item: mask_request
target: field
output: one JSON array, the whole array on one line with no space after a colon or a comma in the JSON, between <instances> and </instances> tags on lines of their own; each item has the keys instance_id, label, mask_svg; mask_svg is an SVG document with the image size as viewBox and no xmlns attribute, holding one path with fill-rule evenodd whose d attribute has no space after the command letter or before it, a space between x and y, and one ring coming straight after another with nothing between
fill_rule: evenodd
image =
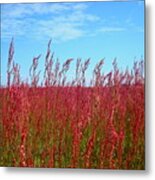
<instances>
[{"instance_id":1,"label":"field","mask_svg":"<svg viewBox=\"0 0 155 180\"><path fill-rule=\"evenodd\" d=\"M145 138L144 105L144 61L135 62L132 70L120 71L115 59L113 63L113 69L105 75L102 71L102 66L104 66L104 60L99 61L92 73L92 81L88 84L85 74L91 62L90 58L84 62L80 59L77 60L75 78L71 82L67 80L67 72L73 59L69 59L61 66L58 60L54 62L54 56L51 52L50 47L51 41L49 42L46 56L44 74L42 78L38 69L39 56L33 59L32 65L29 72L30 78L30 82L25 81L20 79L20 66L13 61L14 51L13 40L10 45L8 60L7 75L7 87L0 87L0 135L1 139L0 150L0 166L33 167L68 168L89 168L112 169L145 169Z\"/></svg>"}]
</instances>

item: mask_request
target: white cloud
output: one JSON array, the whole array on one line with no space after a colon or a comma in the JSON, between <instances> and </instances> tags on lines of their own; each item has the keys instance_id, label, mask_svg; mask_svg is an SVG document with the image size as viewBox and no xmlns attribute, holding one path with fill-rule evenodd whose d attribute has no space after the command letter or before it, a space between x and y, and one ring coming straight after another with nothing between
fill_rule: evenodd
<instances>
[{"instance_id":1,"label":"white cloud","mask_svg":"<svg viewBox=\"0 0 155 180\"><path fill-rule=\"evenodd\" d=\"M40 4L27 4L5 5L2 6L2 37L5 38L12 37L12 36L16 37L20 36L37 38L40 37L39 39L42 37L51 38L58 42L59 41L65 41L78 38L91 33L91 30L86 30L86 26L90 23L97 22L100 18L97 16L92 14L86 13L87 5L83 3L45 3Z\"/></svg>"},{"instance_id":2,"label":"white cloud","mask_svg":"<svg viewBox=\"0 0 155 180\"><path fill-rule=\"evenodd\" d=\"M83 3L84 4L77 4L73 6L73 8L75 11L79 10L77 11L82 11L86 9L87 9L87 5Z\"/></svg>"},{"instance_id":3,"label":"white cloud","mask_svg":"<svg viewBox=\"0 0 155 180\"><path fill-rule=\"evenodd\" d=\"M12 4L2 5L2 20L1 24L2 32L2 38L4 39L14 37L22 37L47 40L52 38L54 42L59 42L71 40L87 36L92 37L104 33L108 33L123 32L128 30L128 27L130 27L135 31L143 32L144 30L138 26L136 29L132 22L131 18L124 20L124 23L117 22L117 19L115 19L115 16L108 17L107 19L101 18L96 14L90 13L87 3L35 3L33 4Z\"/></svg>"},{"instance_id":4,"label":"white cloud","mask_svg":"<svg viewBox=\"0 0 155 180\"><path fill-rule=\"evenodd\" d=\"M53 20L45 21L41 21L37 23L38 28L39 26L37 33L36 31L38 37L42 36L43 31L44 33L44 34L47 38L51 38L51 37L56 41L65 41L78 38L84 36L84 30L80 29L76 24L72 23L59 19L59 21L55 19Z\"/></svg>"},{"instance_id":5,"label":"white cloud","mask_svg":"<svg viewBox=\"0 0 155 180\"><path fill-rule=\"evenodd\" d=\"M60 3L36 3L32 4L6 4L2 5L2 17L18 18L22 18L28 16L36 14L35 15L47 14L51 13L56 14L63 12L61 11L66 11L71 9L71 6L68 5L64 3L60 4Z\"/></svg>"}]
</instances>

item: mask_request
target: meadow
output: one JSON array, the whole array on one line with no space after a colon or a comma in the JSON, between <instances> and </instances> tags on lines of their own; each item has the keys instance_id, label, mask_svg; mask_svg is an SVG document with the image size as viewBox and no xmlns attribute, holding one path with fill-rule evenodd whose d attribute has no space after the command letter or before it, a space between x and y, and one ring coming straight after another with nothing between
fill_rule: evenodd
<instances>
[{"instance_id":1,"label":"meadow","mask_svg":"<svg viewBox=\"0 0 155 180\"><path fill-rule=\"evenodd\" d=\"M44 72L42 78L38 66L40 56L34 58L31 66L29 70L29 82L22 80L20 76L20 66L14 62L14 45L12 40L9 47L7 70L7 79L6 86L0 86L0 93L0 166L27 167L69 168L85 168L108 169L128 169L141 170L145 169L145 133L144 84L144 60L134 62L132 70L127 69L123 71L119 70L116 60L113 61L113 69L107 73L103 73L104 60L100 60L96 65L92 73L91 82L87 82L86 72L91 62L91 58L83 62L80 58L76 60L75 77L72 81L67 81L67 74L73 59L67 59L65 63L61 64L59 60L55 60L54 55L50 50L51 41L49 41L46 55Z\"/></svg>"}]
</instances>

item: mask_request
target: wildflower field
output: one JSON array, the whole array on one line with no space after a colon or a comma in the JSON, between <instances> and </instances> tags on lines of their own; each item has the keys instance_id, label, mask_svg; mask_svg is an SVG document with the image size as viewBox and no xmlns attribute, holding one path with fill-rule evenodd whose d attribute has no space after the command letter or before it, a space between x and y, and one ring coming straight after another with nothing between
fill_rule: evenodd
<instances>
[{"instance_id":1,"label":"wildflower field","mask_svg":"<svg viewBox=\"0 0 155 180\"><path fill-rule=\"evenodd\" d=\"M89 84L85 75L91 61L91 59L84 61L80 59L75 60L71 59L67 59L65 63L61 64L59 60L56 60L50 49L51 40L49 41L46 55L45 56L45 68L42 76L38 68L40 56L34 58L31 66L29 70L29 82L21 79L20 74L20 66L14 62L14 45L12 40L9 50L7 70L6 74L7 78L6 86L0 86L0 166L31 167L70 168L86 168L109 169L130 169L141 170L145 169L145 145L144 98L144 61L134 62L132 70L119 71L116 60L113 61L113 69L107 73L103 72L104 60L101 60L95 65L91 80ZM73 61L76 61L75 76L72 81L67 79L67 73Z\"/></svg>"}]
</instances>

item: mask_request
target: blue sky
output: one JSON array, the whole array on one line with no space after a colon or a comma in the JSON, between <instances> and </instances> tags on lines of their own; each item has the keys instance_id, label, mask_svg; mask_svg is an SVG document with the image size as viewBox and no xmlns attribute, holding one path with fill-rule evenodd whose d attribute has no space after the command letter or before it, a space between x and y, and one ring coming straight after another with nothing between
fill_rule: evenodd
<instances>
[{"instance_id":1,"label":"blue sky","mask_svg":"<svg viewBox=\"0 0 155 180\"><path fill-rule=\"evenodd\" d=\"M107 72L111 69L111 65L114 58L117 58L118 65L123 71L127 66L131 68L135 59L138 60L144 57L144 1L128 1L124 2L95 2L63 3L51 3L19 4L5 4L1 5L1 58L2 84L6 84L6 71L9 43L12 37L14 38L15 52L14 60L21 65L21 75L23 79L26 79L33 57L42 54L39 63L39 67L43 72L45 54L46 52L48 40L52 38L52 45L51 50L55 52L55 58L58 58L62 64L67 58L74 58L75 62L78 57L84 60L91 58L91 63L87 74L88 80L91 75L92 70L95 65L100 59L105 58L105 64L103 70ZM73 62L69 74L70 78L73 77L72 73L75 69L75 63Z\"/></svg>"}]
</instances>

